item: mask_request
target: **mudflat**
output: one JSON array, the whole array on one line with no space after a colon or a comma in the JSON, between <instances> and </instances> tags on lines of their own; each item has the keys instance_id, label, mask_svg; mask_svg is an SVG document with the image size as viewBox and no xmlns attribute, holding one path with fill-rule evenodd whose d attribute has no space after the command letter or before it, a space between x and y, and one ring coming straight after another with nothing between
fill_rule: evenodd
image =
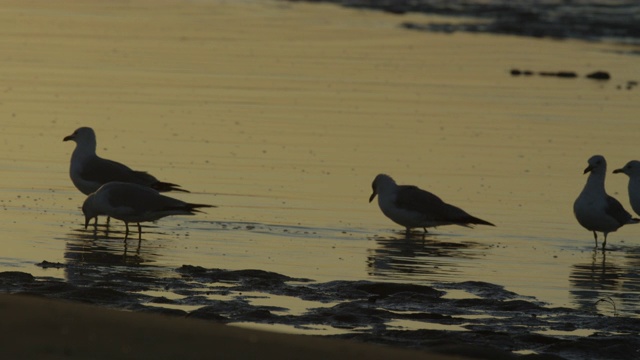
<instances>
[{"instance_id":1,"label":"mudflat","mask_svg":"<svg viewBox=\"0 0 640 360\"><path fill-rule=\"evenodd\" d=\"M46 299L30 296L9 295L3 294L0 298L0 309L3 319L0 325L2 356L7 359L209 359L351 359L359 358L374 359L458 359L459 357L437 355L422 351L414 351L379 345L364 344L351 341L330 339L301 335L280 334L228 326L205 321L113 310L59 300Z\"/></svg>"}]
</instances>

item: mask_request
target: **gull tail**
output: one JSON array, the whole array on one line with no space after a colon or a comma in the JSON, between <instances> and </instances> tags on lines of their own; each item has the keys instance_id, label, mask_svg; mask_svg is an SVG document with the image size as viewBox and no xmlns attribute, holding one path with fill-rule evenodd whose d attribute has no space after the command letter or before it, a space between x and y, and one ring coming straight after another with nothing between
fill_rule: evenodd
<instances>
[{"instance_id":1,"label":"gull tail","mask_svg":"<svg viewBox=\"0 0 640 360\"><path fill-rule=\"evenodd\" d=\"M154 183L151 187L159 192L168 192L173 191L189 193L191 192L189 191L181 188L180 185L175 184L166 182L162 182L158 181L159 182Z\"/></svg>"},{"instance_id":2,"label":"gull tail","mask_svg":"<svg viewBox=\"0 0 640 360\"><path fill-rule=\"evenodd\" d=\"M469 215L461 220L468 224L481 225L495 226L495 224L489 222L473 216Z\"/></svg>"},{"instance_id":3,"label":"gull tail","mask_svg":"<svg viewBox=\"0 0 640 360\"><path fill-rule=\"evenodd\" d=\"M198 208L215 208L218 206L202 204L182 203L184 204L176 204L172 206L163 207L162 212L173 215L194 215L197 213L204 213Z\"/></svg>"},{"instance_id":4,"label":"gull tail","mask_svg":"<svg viewBox=\"0 0 640 360\"><path fill-rule=\"evenodd\" d=\"M640 219L638 218L631 218L627 224L635 224L640 223Z\"/></svg>"},{"instance_id":5,"label":"gull tail","mask_svg":"<svg viewBox=\"0 0 640 360\"><path fill-rule=\"evenodd\" d=\"M203 212L198 208L217 208L217 206L213 205L203 204L199 204L187 203L186 205L185 203L184 209L190 212Z\"/></svg>"}]
</instances>

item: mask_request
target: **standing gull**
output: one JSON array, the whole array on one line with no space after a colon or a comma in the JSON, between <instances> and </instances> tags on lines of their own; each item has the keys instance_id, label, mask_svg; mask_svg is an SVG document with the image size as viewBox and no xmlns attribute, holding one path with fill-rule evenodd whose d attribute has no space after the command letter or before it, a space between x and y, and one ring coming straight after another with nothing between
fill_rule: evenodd
<instances>
[{"instance_id":1,"label":"standing gull","mask_svg":"<svg viewBox=\"0 0 640 360\"><path fill-rule=\"evenodd\" d=\"M613 173L624 173L629 177L628 190L629 199L631 206L633 210L636 214L640 215L640 161L632 160L627 163L623 168L614 170Z\"/></svg>"},{"instance_id":2,"label":"standing gull","mask_svg":"<svg viewBox=\"0 0 640 360\"><path fill-rule=\"evenodd\" d=\"M596 248L597 246L597 231L604 233L604 241L601 248L605 249L608 233L613 232L626 224L638 223L638 219L633 219L630 213L625 210L618 200L608 195L605 190L606 162L605 158L600 155L594 155L588 161L588 167L584 170L584 174L590 173L586 183L582 191L574 203L573 209L576 218L579 223L588 230L593 231Z\"/></svg>"},{"instance_id":3,"label":"standing gull","mask_svg":"<svg viewBox=\"0 0 640 360\"><path fill-rule=\"evenodd\" d=\"M470 215L462 209L444 202L438 196L412 185L398 185L390 176L383 174L378 174L372 184L373 192L369 199L370 203L378 194L378 203L381 210L386 216L396 223L405 227L408 236L411 228L422 227L427 232L426 228L451 224L469 227L474 224L495 226L494 224Z\"/></svg>"},{"instance_id":4,"label":"standing gull","mask_svg":"<svg viewBox=\"0 0 640 360\"><path fill-rule=\"evenodd\" d=\"M95 192L89 195L83 203L82 210L85 217L85 229L91 219L100 215L106 215L122 221L126 224L125 242L129 234L129 222L137 223L139 235L141 241L141 231L140 222L153 221L169 215L193 215L198 212L202 212L197 208L210 207L216 206L210 205L186 203L180 200L165 196L154 189L136 184L121 182L111 182L102 186Z\"/></svg>"},{"instance_id":5,"label":"standing gull","mask_svg":"<svg viewBox=\"0 0 640 360\"><path fill-rule=\"evenodd\" d=\"M162 182L146 172L133 170L125 165L114 161L101 158L96 153L96 137L93 129L88 127L82 127L77 129L74 133L64 138L63 141L75 141L77 145L71 156L70 173L70 177L76 188L86 195L90 194L96 191L103 185L112 181L117 181L138 184L152 188L160 192L171 191L176 191L189 192L180 188L180 186L172 183Z\"/></svg>"}]
</instances>

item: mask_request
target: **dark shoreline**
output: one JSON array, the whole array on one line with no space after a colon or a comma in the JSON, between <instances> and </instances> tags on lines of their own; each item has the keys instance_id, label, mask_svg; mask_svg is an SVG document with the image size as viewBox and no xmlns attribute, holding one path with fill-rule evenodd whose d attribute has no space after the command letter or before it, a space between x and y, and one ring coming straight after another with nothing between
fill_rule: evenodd
<instances>
[{"instance_id":1,"label":"dark shoreline","mask_svg":"<svg viewBox=\"0 0 640 360\"><path fill-rule=\"evenodd\" d=\"M7 359L106 359L229 359L246 360L263 359L348 360L362 358L373 360L391 359L396 360L411 360L428 358L434 360L453 360L454 358L433 353L346 341L299 335L282 334L223 325L205 321L123 311L119 311L61 300L46 299L41 297L0 294L0 307L3 311L3 320L0 326L3 335L0 341L0 354Z\"/></svg>"},{"instance_id":2,"label":"dark shoreline","mask_svg":"<svg viewBox=\"0 0 640 360\"><path fill-rule=\"evenodd\" d=\"M448 16L465 20L453 22L421 23L406 21L401 22L402 27L413 30L448 33L460 32L483 33L557 39L576 39L588 41L606 41L640 45L640 21L633 16L634 10L639 6L630 2L603 6L576 4L575 5L565 2L494 1L480 2L464 1L421 0L281 0L293 2L330 3L352 8L377 10L400 15L414 13Z\"/></svg>"},{"instance_id":3,"label":"dark shoreline","mask_svg":"<svg viewBox=\"0 0 640 360\"><path fill-rule=\"evenodd\" d=\"M103 267L84 266L68 269L66 265L42 262L41 267L62 267L73 273L73 283L53 278L37 278L23 272L0 272L0 290L4 293L60 299L122 310L204 320L222 324L242 322L264 324L279 324L297 327L303 335L305 330L321 327L347 330L346 334L325 336L441 353L491 359L501 358L554 359L633 359L640 348L640 319L612 316L565 308L552 308L534 299L518 295L497 285L482 282L444 283L427 285L364 281L335 281L320 283L261 270L238 270L208 269L186 265L174 270L175 277L167 278L144 276L126 269L107 270ZM257 292L263 299L275 295L334 305L309 309L301 315L289 315L286 307L252 305ZM424 323L424 327L459 328L454 330L404 329L390 323L404 321ZM180 295L179 299L145 295L144 291L164 291ZM449 299L445 296L449 290L464 291L471 294L469 298ZM190 312L162 305L187 305L200 307ZM517 355L513 352L535 350L537 355ZM571 332L580 333L591 332L588 336L572 336ZM210 296L226 298L213 300Z\"/></svg>"}]
</instances>

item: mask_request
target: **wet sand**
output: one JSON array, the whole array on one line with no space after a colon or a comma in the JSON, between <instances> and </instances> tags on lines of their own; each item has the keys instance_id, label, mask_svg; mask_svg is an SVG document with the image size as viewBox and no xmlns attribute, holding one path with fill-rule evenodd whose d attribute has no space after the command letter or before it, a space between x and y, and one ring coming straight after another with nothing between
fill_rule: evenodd
<instances>
[{"instance_id":1,"label":"wet sand","mask_svg":"<svg viewBox=\"0 0 640 360\"><path fill-rule=\"evenodd\" d=\"M214 358L227 359L440 359L463 359L459 357L437 355L422 351L414 351L377 345L369 345L348 341L335 340L301 335L286 335L234 327L196 320L119 311L57 300L49 300L30 296L0 295L0 304L3 320L0 324L2 355L5 359L206 359Z\"/></svg>"},{"instance_id":2,"label":"wet sand","mask_svg":"<svg viewBox=\"0 0 640 360\"><path fill-rule=\"evenodd\" d=\"M427 285L446 290L449 303L478 304L477 297L513 291L509 300L522 296L588 313L637 318L640 288L637 276L639 228L625 227L610 235L607 252L594 251L592 235L576 223L570 207L586 180L582 173L589 155L604 153L614 169L637 155L639 91L623 87L639 73L637 60L624 55L625 46L464 34L446 35L407 31L399 26L400 20L421 22L438 19L414 15L402 17L330 6L267 1L141 2L5 2L0 21L7 51L1 57L3 138L0 223L4 238L0 268L60 279L77 288L100 284L101 276L130 292L126 279L152 278L151 284L170 282L182 265L236 270L258 269L316 281L369 280ZM141 249L136 251L134 241L125 252L122 224L85 231L79 207L84 197L70 183L67 171L72 145L61 140L79 126L93 126L97 133L99 154L181 185L193 193L176 195L183 200L220 206L194 218L171 218L145 225ZM415 242L405 242L400 230L367 201L373 176L385 171L402 183L420 185L498 226L494 228L441 227ZM505 315L471 305L471 322L456 317L456 305L449 315L466 334ZM580 339L592 338L594 321L574 328L535 327L554 341L566 335ZM545 71L573 70L582 76L576 79L509 76L511 68ZM609 175L606 188L626 205L626 178ZM427 320L389 325L399 333L407 329L436 327L440 324ZM147 287L154 300L177 297L170 287ZM605 83L581 77L596 70L612 70L613 79ZM274 296L265 302L291 310L297 299ZM483 285L475 292L449 285L468 282ZM203 304L175 303L180 311L188 312ZM597 301L612 295L618 311ZM524 326L499 323L495 333ZM526 352L544 351L544 346L516 348ZM510 309L506 316L517 321L518 310ZM36 266L44 260L61 266ZM305 329L287 328L289 332L305 333Z\"/></svg>"}]
</instances>

